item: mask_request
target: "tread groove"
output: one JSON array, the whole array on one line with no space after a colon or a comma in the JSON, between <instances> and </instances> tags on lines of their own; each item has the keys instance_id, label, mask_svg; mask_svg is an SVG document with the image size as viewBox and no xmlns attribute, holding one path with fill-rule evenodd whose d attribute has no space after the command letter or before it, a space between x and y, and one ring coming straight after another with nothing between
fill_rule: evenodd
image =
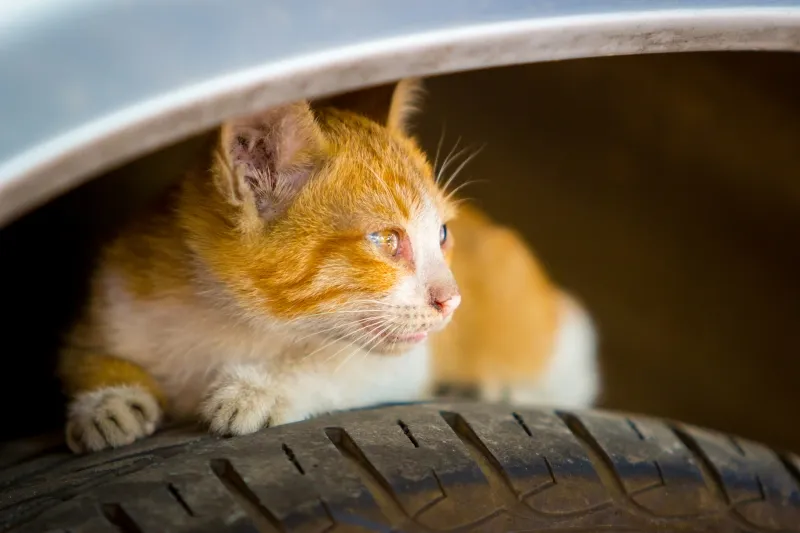
<instances>
[{"instance_id":1,"label":"tread groove","mask_svg":"<svg viewBox=\"0 0 800 533\"><path fill-rule=\"evenodd\" d=\"M741 445L738 441L734 436L728 436L729 441L737 452L738 452L740 456L745 457L747 455L745 451Z\"/></svg>"},{"instance_id":2,"label":"tread groove","mask_svg":"<svg viewBox=\"0 0 800 533\"><path fill-rule=\"evenodd\" d=\"M443 498L447 498L449 496L445 489L443 484L442 484L441 480L435 470L436 469L431 469L431 473L436 482L439 489L443 496Z\"/></svg>"},{"instance_id":3,"label":"tread groove","mask_svg":"<svg viewBox=\"0 0 800 533\"><path fill-rule=\"evenodd\" d=\"M696 459L707 486L715 498L729 506L731 502L725 490L721 476L714 465L692 436L688 434L685 430L677 426L670 426L671 430Z\"/></svg>"},{"instance_id":4,"label":"tread groove","mask_svg":"<svg viewBox=\"0 0 800 533\"><path fill-rule=\"evenodd\" d=\"M194 517L195 515L194 511L190 507L178 490L171 482L166 486L169 492L189 516Z\"/></svg>"},{"instance_id":5,"label":"tread groove","mask_svg":"<svg viewBox=\"0 0 800 533\"><path fill-rule=\"evenodd\" d=\"M363 452L344 429L340 427L325 427L324 431L326 436L343 457L348 461L358 475L384 515L390 522L393 528L402 531L410 518L403 508L386 481L373 465L369 462Z\"/></svg>"},{"instance_id":6,"label":"tread groove","mask_svg":"<svg viewBox=\"0 0 800 533\"><path fill-rule=\"evenodd\" d=\"M542 455L542 458L545 465L547 469L553 485L555 485L558 483L552 466L550 461L546 456Z\"/></svg>"},{"instance_id":7,"label":"tread groove","mask_svg":"<svg viewBox=\"0 0 800 533\"><path fill-rule=\"evenodd\" d=\"M104 517L122 533L143 533L141 529L124 510L120 504L114 503L101 504L101 511Z\"/></svg>"},{"instance_id":8,"label":"tread groove","mask_svg":"<svg viewBox=\"0 0 800 533\"><path fill-rule=\"evenodd\" d=\"M301 475L305 475L305 472L302 466L293 451L286 443L282 443L281 447L288 460L294 465L297 470Z\"/></svg>"},{"instance_id":9,"label":"tread groove","mask_svg":"<svg viewBox=\"0 0 800 533\"><path fill-rule=\"evenodd\" d=\"M778 453L777 455L780 461L784 467L788 472L798 487L800 489L800 468L789 458L788 454Z\"/></svg>"},{"instance_id":10,"label":"tread groove","mask_svg":"<svg viewBox=\"0 0 800 533\"><path fill-rule=\"evenodd\" d=\"M761 477L757 475L755 476L755 480L760 496L760 500L762 501L766 501L766 494L763 483L762 482L760 478Z\"/></svg>"},{"instance_id":11,"label":"tread groove","mask_svg":"<svg viewBox=\"0 0 800 533\"><path fill-rule=\"evenodd\" d=\"M652 461L653 464L659 477L659 481L661 486L666 486L666 481L661 467L658 461Z\"/></svg>"},{"instance_id":12,"label":"tread groove","mask_svg":"<svg viewBox=\"0 0 800 533\"><path fill-rule=\"evenodd\" d=\"M614 467L610 457L602 446L578 417L568 412L556 411L556 415L560 418L575 437L583 446L585 451L601 481L607 488L613 489L627 497L628 493L624 486L624 482Z\"/></svg>"},{"instance_id":13,"label":"tread groove","mask_svg":"<svg viewBox=\"0 0 800 533\"><path fill-rule=\"evenodd\" d=\"M401 419L397 421L398 426L402 429L403 432L416 449L420 447L418 442L412 433L410 429Z\"/></svg>"},{"instance_id":14,"label":"tread groove","mask_svg":"<svg viewBox=\"0 0 800 533\"><path fill-rule=\"evenodd\" d=\"M514 412L511 414L519 426L523 429L528 436L531 437L533 436L531 431L529 427L527 425L522 417L518 413Z\"/></svg>"},{"instance_id":15,"label":"tread groove","mask_svg":"<svg viewBox=\"0 0 800 533\"><path fill-rule=\"evenodd\" d=\"M628 418L626 418L626 422L638 437L640 440L645 441L646 439L637 425L632 419Z\"/></svg>"},{"instance_id":16,"label":"tread groove","mask_svg":"<svg viewBox=\"0 0 800 533\"><path fill-rule=\"evenodd\" d=\"M497 487L502 487L503 491L507 493L509 499L518 502L521 497L514 488L503 469L500 463L497 459L480 439L467 420L459 413L448 411L440 411L440 415L464 445L470 455L480 469L495 493L497 493ZM446 494L443 488L442 493Z\"/></svg>"},{"instance_id":17,"label":"tread groove","mask_svg":"<svg viewBox=\"0 0 800 533\"><path fill-rule=\"evenodd\" d=\"M319 501L322 508L330 522L331 525L324 529L321 533L327 533L336 529L337 525L337 522L334 517L327 503L321 498L317 501Z\"/></svg>"},{"instance_id":18,"label":"tread groove","mask_svg":"<svg viewBox=\"0 0 800 533\"><path fill-rule=\"evenodd\" d=\"M62 487L55 491L29 497L10 502L6 505L0 506L0 512L6 513L9 509L18 508L23 505L28 508L22 512L16 511L15 519L18 524L34 518L37 514L41 514L54 505L54 501L60 503L68 502L77 496L76 492L80 490L85 491L101 485L110 480L123 477L128 474L138 471L141 467L137 464L127 468L101 475L94 480L66 488ZM0 528L6 527L5 521L0 520Z\"/></svg>"},{"instance_id":19,"label":"tread groove","mask_svg":"<svg viewBox=\"0 0 800 533\"><path fill-rule=\"evenodd\" d=\"M285 529L278 519L267 509L263 505L228 459L221 459L211 459L210 464L211 469L234 499L253 520L263 533L286 533Z\"/></svg>"},{"instance_id":20,"label":"tread groove","mask_svg":"<svg viewBox=\"0 0 800 533\"><path fill-rule=\"evenodd\" d=\"M440 496L432 500L422 507L418 509L413 518L416 519L421 516L426 512L431 509L435 507L441 502L447 499L448 495L445 491L440 479L438 475L434 469L430 470L432 476L434 479L441 494Z\"/></svg>"}]
</instances>

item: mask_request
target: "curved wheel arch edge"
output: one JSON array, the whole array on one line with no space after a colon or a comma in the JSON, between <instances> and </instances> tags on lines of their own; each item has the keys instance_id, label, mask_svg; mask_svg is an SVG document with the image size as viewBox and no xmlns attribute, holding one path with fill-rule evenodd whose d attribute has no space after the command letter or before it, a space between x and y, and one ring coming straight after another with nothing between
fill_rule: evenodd
<instances>
[{"instance_id":1,"label":"curved wheel arch edge","mask_svg":"<svg viewBox=\"0 0 800 533\"><path fill-rule=\"evenodd\" d=\"M479 24L369 41L260 65L163 92L155 98L120 103L119 111L74 127L56 138L47 139L0 163L0 227L105 170L143 154L208 129L230 117L301 98L312 98L411 76L430 76L497 66L594 57L660 53L715 51L800 51L800 6L796 7L678 10L580 15Z\"/></svg>"}]
</instances>

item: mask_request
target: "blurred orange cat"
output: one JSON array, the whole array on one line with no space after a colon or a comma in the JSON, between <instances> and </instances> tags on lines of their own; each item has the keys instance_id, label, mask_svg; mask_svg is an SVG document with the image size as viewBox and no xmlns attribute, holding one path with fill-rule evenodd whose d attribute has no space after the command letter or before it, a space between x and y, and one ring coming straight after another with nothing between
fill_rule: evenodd
<instances>
[{"instance_id":1,"label":"blurred orange cat","mask_svg":"<svg viewBox=\"0 0 800 533\"><path fill-rule=\"evenodd\" d=\"M494 223L484 214L472 207L462 204L455 219L448 224L455 238L451 268L462 293L462 303L451 324L443 331L432 336L432 370L437 382L460 386L477 386L483 399L494 401L505 400L518 405L535 405L550 404L565 407L589 407L598 395L599 379L595 350L595 329L589 315L579 303L552 282L524 241L513 230Z\"/></svg>"},{"instance_id":2,"label":"blurred orange cat","mask_svg":"<svg viewBox=\"0 0 800 533\"><path fill-rule=\"evenodd\" d=\"M472 208L458 206L438 182L428 160L408 133L408 120L420 91L418 81L406 80L394 86L385 108L368 106L368 100L338 99L338 106L297 102L223 124L209 162L189 171L161 203L126 227L99 258L87 307L65 342L59 371L69 400L66 434L69 447L77 453L124 445L153 433L165 416L176 419L199 418L215 433L239 435L338 409L429 398L438 383L477 385L486 398L574 406L590 405L597 392L593 327L586 313L548 280L528 249L514 233L495 225Z\"/></svg>"}]
</instances>

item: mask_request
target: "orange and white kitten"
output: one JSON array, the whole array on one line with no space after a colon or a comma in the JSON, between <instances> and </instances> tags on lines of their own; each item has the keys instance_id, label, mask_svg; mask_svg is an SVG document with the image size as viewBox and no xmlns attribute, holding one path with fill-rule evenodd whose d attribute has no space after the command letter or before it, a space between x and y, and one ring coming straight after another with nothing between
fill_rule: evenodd
<instances>
[{"instance_id":1,"label":"orange and white kitten","mask_svg":"<svg viewBox=\"0 0 800 533\"><path fill-rule=\"evenodd\" d=\"M596 391L590 324L578 306L571 304L539 274L534 259L517 238L475 214L463 218L464 252L458 252L450 225L457 213L454 205L437 184L427 158L405 131L418 84L410 79L395 86L387 114L378 122L352 111L297 102L229 122L222 126L209 169L191 170L158 206L132 223L103 252L93 276L89 305L67 339L58 368L69 399L66 437L72 451L83 452L124 445L154 432L165 415L175 419L201 419L213 433L239 435L335 410L428 398L437 382L473 381L494 397L507 385L514 400L588 404ZM467 298L464 327L429 341L451 321L462 297L449 264L454 252ZM504 352L518 333L527 337L520 345L529 352ZM525 302L527 295L544 298L544 302ZM439 349L432 364L430 344Z\"/></svg>"}]
</instances>

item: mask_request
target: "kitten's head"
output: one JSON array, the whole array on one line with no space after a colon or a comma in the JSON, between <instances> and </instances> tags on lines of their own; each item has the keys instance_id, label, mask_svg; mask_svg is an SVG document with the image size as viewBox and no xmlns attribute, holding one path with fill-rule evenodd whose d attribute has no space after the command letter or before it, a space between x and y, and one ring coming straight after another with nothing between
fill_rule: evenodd
<instances>
[{"instance_id":1,"label":"kitten's head","mask_svg":"<svg viewBox=\"0 0 800 533\"><path fill-rule=\"evenodd\" d=\"M454 237L447 231L447 223L454 215L454 206L435 182L431 165L405 130L419 84L408 79L397 84L387 100L386 112L350 104L350 110L330 107L314 107L305 101L279 107L252 117L231 121L223 126L212 173L214 188L206 192L218 199L207 204L213 216L204 216L204 235L199 246L216 275L251 319L285 323L302 335L317 334L382 353L402 353L448 323L461 298L448 264Z\"/></svg>"}]
</instances>

